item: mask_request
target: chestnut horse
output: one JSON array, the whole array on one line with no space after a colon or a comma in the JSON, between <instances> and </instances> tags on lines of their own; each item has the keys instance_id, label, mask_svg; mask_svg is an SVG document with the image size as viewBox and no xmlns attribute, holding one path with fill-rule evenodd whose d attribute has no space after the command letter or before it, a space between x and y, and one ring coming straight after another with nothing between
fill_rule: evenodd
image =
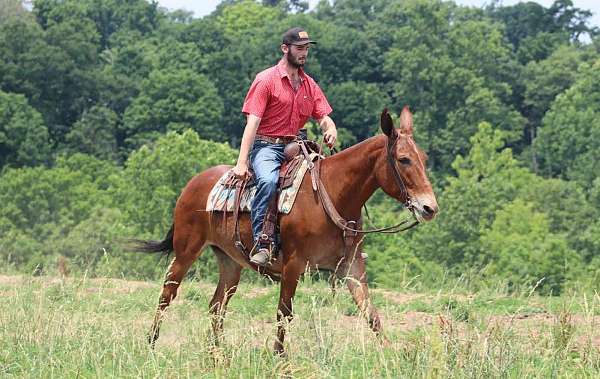
<instances>
[{"instance_id":1,"label":"chestnut horse","mask_svg":"<svg viewBox=\"0 0 600 379\"><path fill-rule=\"evenodd\" d=\"M339 214L347 220L360 220L362 206L379 187L392 197L407 205L418 221L433 219L438 209L436 199L426 173L426 156L418 147L413 138L412 115L406 106L401 113L399 129L395 129L390 116L385 109L381 116L381 128L384 134L373 137L321 161L320 176L323 186ZM308 172L302 183L292 212L280 216L281 250L278 259L266 269L266 275L280 277L281 284L277 315L278 331L274 348L276 353L284 353L285 322L292 320L292 302L300 276L308 269L332 270L345 279L354 300L374 331L379 334L382 328L377 312L369 299L364 260L362 256L359 238L350 250L345 243L342 231L327 214L311 184ZM163 242L143 241L138 250L148 252L176 252L168 269L149 338L152 346L158 337L161 320L164 312L176 295L180 284L191 265L199 257L206 246L211 246L218 261L220 277L216 290L209 306L216 342L222 331L224 314L228 301L235 292L240 279L240 273L243 268L258 269L234 244L235 223L230 219L228 223L222 212L205 212L208 195L215 183L231 167L222 165L208 169L192 178L183 190L176 203L173 225ZM253 246L249 213L240 214L239 228L244 245Z\"/></svg>"}]
</instances>

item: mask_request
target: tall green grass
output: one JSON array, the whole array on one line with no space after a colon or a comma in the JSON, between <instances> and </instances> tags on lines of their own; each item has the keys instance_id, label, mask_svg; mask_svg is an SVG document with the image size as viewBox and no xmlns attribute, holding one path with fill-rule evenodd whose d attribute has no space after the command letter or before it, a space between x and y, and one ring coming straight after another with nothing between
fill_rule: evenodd
<instances>
[{"instance_id":1,"label":"tall green grass","mask_svg":"<svg viewBox=\"0 0 600 379\"><path fill-rule=\"evenodd\" d=\"M0 276L0 377L63 378L95 378L118 377L130 378L165 377L251 378L255 377L342 378L388 378L411 377L421 378L534 377L600 377L600 296L596 293L571 293L561 297L540 297L526 293L509 295L491 290L475 293L443 290L418 293L373 290L373 301L379 308L390 345L384 345L368 328L356 311L349 294L341 287L334 296L325 284L307 279L301 284L294 303L296 317L290 325L286 341L288 358L276 358L271 352L276 330L275 320L278 286L261 286L243 284L231 301L225 324L224 341L219 348L212 345L207 307L215 285L196 281L185 281L178 297L168 310L155 351L149 348L146 339L158 298L160 283L130 282L112 279L101 279Z\"/></svg>"}]
</instances>

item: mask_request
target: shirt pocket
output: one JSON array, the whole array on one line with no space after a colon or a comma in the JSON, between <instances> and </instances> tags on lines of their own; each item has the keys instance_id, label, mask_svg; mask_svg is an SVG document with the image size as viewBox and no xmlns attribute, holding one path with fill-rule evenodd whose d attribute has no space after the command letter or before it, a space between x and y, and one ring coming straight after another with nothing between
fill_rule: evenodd
<instances>
[{"instance_id":1,"label":"shirt pocket","mask_svg":"<svg viewBox=\"0 0 600 379\"><path fill-rule=\"evenodd\" d=\"M314 107L314 102L313 98L308 95L303 95L300 99L298 107L300 115L304 117L309 117L312 115Z\"/></svg>"}]
</instances>

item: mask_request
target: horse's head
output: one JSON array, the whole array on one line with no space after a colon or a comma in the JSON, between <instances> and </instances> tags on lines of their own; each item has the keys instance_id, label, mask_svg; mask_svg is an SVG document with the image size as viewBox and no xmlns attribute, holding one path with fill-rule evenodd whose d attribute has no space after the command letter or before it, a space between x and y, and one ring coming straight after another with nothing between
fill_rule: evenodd
<instances>
[{"instance_id":1,"label":"horse's head","mask_svg":"<svg viewBox=\"0 0 600 379\"><path fill-rule=\"evenodd\" d=\"M381 129L387 137L387 146L385 150L384 164L379 164L376 174L378 183L386 193L404 203L411 212L416 216L419 221L427 221L432 220L438 211L438 205L430 182L427 176L425 165L427 158L426 154L418 147L413 138L413 119L409 108L405 107L401 112L399 129L394 128L392 119L386 108L381 115Z\"/></svg>"}]
</instances>

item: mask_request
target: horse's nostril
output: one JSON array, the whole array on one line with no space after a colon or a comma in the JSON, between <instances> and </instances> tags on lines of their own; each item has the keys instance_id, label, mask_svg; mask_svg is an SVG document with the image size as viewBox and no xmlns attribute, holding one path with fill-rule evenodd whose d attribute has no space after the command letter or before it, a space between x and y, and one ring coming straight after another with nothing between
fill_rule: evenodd
<instances>
[{"instance_id":1,"label":"horse's nostril","mask_svg":"<svg viewBox=\"0 0 600 379\"><path fill-rule=\"evenodd\" d=\"M427 205L424 205L423 207L424 211L428 214L426 215L433 215L435 212L432 208Z\"/></svg>"}]
</instances>

